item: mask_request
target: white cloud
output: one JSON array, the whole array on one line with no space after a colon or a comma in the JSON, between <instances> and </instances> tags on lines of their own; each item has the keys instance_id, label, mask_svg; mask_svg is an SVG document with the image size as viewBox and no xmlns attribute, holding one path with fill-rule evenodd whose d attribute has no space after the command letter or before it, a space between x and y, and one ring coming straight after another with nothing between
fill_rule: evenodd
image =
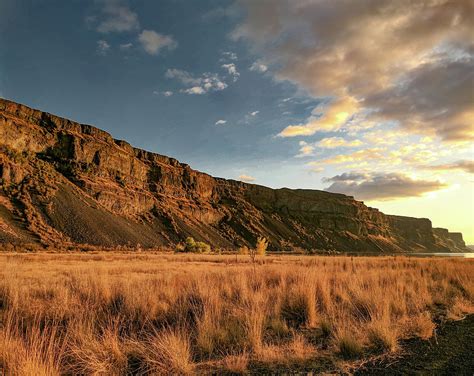
<instances>
[{"instance_id":1,"label":"white cloud","mask_svg":"<svg viewBox=\"0 0 474 376\"><path fill-rule=\"evenodd\" d=\"M263 73L267 71L268 70L268 66L258 61L255 61L249 68L249 70L252 71Z\"/></svg>"},{"instance_id":2,"label":"white cloud","mask_svg":"<svg viewBox=\"0 0 474 376\"><path fill-rule=\"evenodd\" d=\"M203 87L198 86L193 87L188 89L183 89L182 92L187 94L194 95L201 95L206 93L206 92Z\"/></svg>"},{"instance_id":3,"label":"white cloud","mask_svg":"<svg viewBox=\"0 0 474 376\"><path fill-rule=\"evenodd\" d=\"M97 53L102 56L105 56L108 52L110 50L110 46L108 42L104 40L98 40L97 43Z\"/></svg>"},{"instance_id":4,"label":"white cloud","mask_svg":"<svg viewBox=\"0 0 474 376\"><path fill-rule=\"evenodd\" d=\"M238 79L240 75L240 74L237 70L236 65L233 63L228 63L230 64L225 64L221 65L222 68L226 70L227 70L228 74L232 76L233 77L233 81L236 82Z\"/></svg>"},{"instance_id":5,"label":"white cloud","mask_svg":"<svg viewBox=\"0 0 474 376\"><path fill-rule=\"evenodd\" d=\"M158 95L162 95L166 97L169 97L173 95L174 93L171 91L153 91L153 94Z\"/></svg>"},{"instance_id":6,"label":"white cloud","mask_svg":"<svg viewBox=\"0 0 474 376\"><path fill-rule=\"evenodd\" d=\"M102 19L98 24L96 28L100 33L123 32L139 29L139 23L137 14L129 9L126 1L114 0L102 0L98 2L103 5L101 11L102 15ZM90 17L87 19L94 21L97 17Z\"/></svg>"},{"instance_id":7,"label":"white cloud","mask_svg":"<svg viewBox=\"0 0 474 376\"><path fill-rule=\"evenodd\" d=\"M221 61L232 60L237 60L238 58L237 54L233 52L229 51L225 51L227 52L223 52L222 55Z\"/></svg>"},{"instance_id":8,"label":"white cloud","mask_svg":"<svg viewBox=\"0 0 474 376\"><path fill-rule=\"evenodd\" d=\"M120 44L120 46L119 46L121 50L127 50L133 47L133 43L123 43L125 44Z\"/></svg>"},{"instance_id":9,"label":"white cloud","mask_svg":"<svg viewBox=\"0 0 474 376\"><path fill-rule=\"evenodd\" d=\"M171 36L160 34L152 30L144 30L139 34L138 39L139 41L146 52L152 55L157 55L161 49L166 48L171 50L177 47L177 43Z\"/></svg>"},{"instance_id":10,"label":"white cloud","mask_svg":"<svg viewBox=\"0 0 474 376\"><path fill-rule=\"evenodd\" d=\"M257 179L249 175L243 174L239 176L238 179L245 182L252 182L256 180Z\"/></svg>"},{"instance_id":11,"label":"white cloud","mask_svg":"<svg viewBox=\"0 0 474 376\"><path fill-rule=\"evenodd\" d=\"M225 120L221 120L223 119L219 120L214 124L217 125L223 125L227 123L227 121Z\"/></svg>"},{"instance_id":12,"label":"white cloud","mask_svg":"<svg viewBox=\"0 0 474 376\"><path fill-rule=\"evenodd\" d=\"M209 92L220 91L225 89L228 85L216 74L207 72L197 77L186 71L177 69L168 69L165 74L165 77L178 80L184 85L192 87L180 90L182 92L188 94L201 95Z\"/></svg>"},{"instance_id":13,"label":"white cloud","mask_svg":"<svg viewBox=\"0 0 474 376\"><path fill-rule=\"evenodd\" d=\"M259 112L260 111L255 111L248 113L252 116L256 116Z\"/></svg>"}]
</instances>

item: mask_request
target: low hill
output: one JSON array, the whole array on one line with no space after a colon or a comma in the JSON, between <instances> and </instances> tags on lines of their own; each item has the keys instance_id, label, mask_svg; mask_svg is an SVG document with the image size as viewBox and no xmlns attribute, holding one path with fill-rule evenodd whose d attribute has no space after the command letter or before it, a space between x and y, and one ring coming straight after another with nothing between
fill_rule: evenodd
<instances>
[{"instance_id":1,"label":"low hill","mask_svg":"<svg viewBox=\"0 0 474 376\"><path fill-rule=\"evenodd\" d=\"M190 236L209 243L214 247L235 248L241 245L253 245L259 235L266 237L272 250L289 250L300 249L321 251L372 252L456 252L467 251L461 234L433 227L428 219L386 215L348 196L315 190L272 189L262 186L218 178L192 169L187 165L172 158L135 148L126 142L113 139L111 135L97 128L62 118L0 98L0 242L56 244L89 244L105 246L129 245L146 247L171 246Z\"/></svg>"}]
</instances>

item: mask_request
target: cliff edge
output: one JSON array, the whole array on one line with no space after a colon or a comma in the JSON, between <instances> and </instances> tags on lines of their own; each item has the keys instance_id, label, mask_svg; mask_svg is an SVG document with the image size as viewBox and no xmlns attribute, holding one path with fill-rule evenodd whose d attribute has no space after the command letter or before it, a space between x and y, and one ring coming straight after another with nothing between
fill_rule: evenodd
<instances>
[{"instance_id":1,"label":"cliff edge","mask_svg":"<svg viewBox=\"0 0 474 376\"><path fill-rule=\"evenodd\" d=\"M296 250L363 252L460 252L467 251L461 234L438 228L433 229L430 220L386 215L348 196L315 190L274 189L252 184L212 177L172 158L135 148L126 142L113 139L110 134L92 126L79 123L0 98L0 242L56 244L89 244L107 246L125 245L146 247L171 246L190 236L209 243L214 247L235 248L241 245L253 245L259 235L266 237L272 250Z\"/></svg>"}]
</instances>

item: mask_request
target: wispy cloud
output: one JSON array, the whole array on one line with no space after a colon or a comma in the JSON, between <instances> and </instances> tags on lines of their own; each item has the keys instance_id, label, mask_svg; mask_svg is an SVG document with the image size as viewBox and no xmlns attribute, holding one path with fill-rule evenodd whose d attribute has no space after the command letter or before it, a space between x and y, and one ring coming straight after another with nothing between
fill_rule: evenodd
<instances>
[{"instance_id":1,"label":"wispy cloud","mask_svg":"<svg viewBox=\"0 0 474 376\"><path fill-rule=\"evenodd\" d=\"M252 116L257 116L255 115L259 114L260 111L257 110L257 111L250 112L249 114Z\"/></svg>"},{"instance_id":2,"label":"wispy cloud","mask_svg":"<svg viewBox=\"0 0 474 376\"><path fill-rule=\"evenodd\" d=\"M173 95L174 93L171 91L161 91L155 90L157 91L153 91L153 94L158 95L162 95L166 97L169 97Z\"/></svg>"},{"instance_id":3,"label":"wispy cloud","mask_svg":"<svg viewBox=\"0 0 474 376\"><path fill-rule=\"evenodd\" d=\"M222 119L217 121L216 120L215 125L223 125L227 123L227 121Z\"/></svg>"},{"instance_id":4,"label":"wispy cloud","mask_svg":"<svg viewBox=\"0 0 474 376\"><path fill-rule=\"evenodd\" d=\"M110 46L108 42L104 40L98 40L97 43L97 53L102 56L106 56L110 49Z\"/></svg>"},{"instance_id":5,"label":"wispy cloud","mask_svg":"<svg viewBox=\"0 0 474 376\"><path fill-rule=\"evenodd\" d=\"M133 43L123 43L125 44L120 44L119 47L121 50L128 50L132 48L133 47Z\"/></svg>"},{"instance_id":6,"label":"wispy cloud","mask_svg":"<svg viewBox=\"0 0 474 376\"><path fill-rule=\"evenodd\" d=\"M227 63L229 64L225 64L221 65L222 68L226 70L229 75L232 76L234 82L236 82L238 79L240 75L240 74L237 70L237 68L235 64L233 63Z\"/></svg>"},{"instance_id":7,"label":"wispy cloud","mask_svg":"<svg viewBox=\"0 0 474 376\"><path fill-rule=\"evenodd\" d=\"M442 171L446 171L461 170L468 173L473 174L474 174L474 161L470 160L460 160L450 163L446 163L442 164L434 165L423 166L423 168L433 170Z\"/></svg>"},{"instance_id":8,"label":"wispy cloud","mask_svg":"<svg viewBox=\"0 0 474 376\"><path fill-rule=\"evenodd\" d=\"M168 35L164 35L152 30L144 30L139 34L138 39L140 43L146 52L152 55L158 55L159 51L165 48L171 50L177 47L177 43L172 37Z\"/></svg>"},{"instance_id":9,"label":"wispy cloud","mask_svg":"<svg viewBox=\"0 0 474 376\"><path fill-rule=\"evenodd\" d=\"M229 61L233 61L238 60L238 55L234 52L228 51L224 51L226 52L222 52L222 58L219 60L222 62Z\"/></svg>"},{"instance_id":10,"label":"wispy cloud","mask_svg":"<svg viewBox=\"0 0 474 376\"><path fill-rule=\"evenodd\" d=\"M218 74L206 72L200 76L193 75L189 72L183 70L175 69L168 69L165 74L165 77L178 80L184 85L191 86L188 88L183 89L180 91L187 94L196 95L200 95L205 94L209 92L219 91L223 90L228 87L227 83L226 83L220 78Z\"/></svg>"},{"instance_id":11,"label":"wispy cloud","mask_svg":"<svg viewBox=\"0 0 474 376\"><path fill-rule=\"evenodd\" d=\"M135 30L139 28L139 22L137 14L129 8L127 1L115 0L99 0L98 3L102 6L99 20L96 26L96 30L102 33L123 32ZM97 18L95 17L89 19L95 20Z\"/></svg>"},{"instance_id":12,"label":"wispy cloud","mask_svg":"<svg viewBox=\"0 0 474 376\"><path fill-rule=\"evenodd\" d=\"M258 61L254 62L249 68L250 71L261 72L259 73L264 73L268 70L268 66Z\"/></svg>"},{"instance_id":13,"label":"wispy cloud","mask_svg":"<svg viewBox=\"0 0 474 376\"><path fill-rule=\"evenodd\" d=\"M349 140L339 137L331 137L329 138L324 138L317 143L317 146L321 148L326 148L331 149L341 147L357 147L363 145L363 142L357 139L355 140Z\"/></svg>"}]
</instances>

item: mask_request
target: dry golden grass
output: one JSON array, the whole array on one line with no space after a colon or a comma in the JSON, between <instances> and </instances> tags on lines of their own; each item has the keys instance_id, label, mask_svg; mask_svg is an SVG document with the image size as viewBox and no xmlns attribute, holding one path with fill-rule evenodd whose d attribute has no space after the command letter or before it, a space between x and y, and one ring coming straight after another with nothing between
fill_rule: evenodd
<instances>
[{"instance_id":1,"label":"dry golden grass","mask_svg":"<svg viewBox=\"0 0 474 376\"><path fill-rule=\"evenodd\" d=\"M257 265L252 264L248 255L187 255L103 252L99 253L74 253L0 254L0 374L25 375L91 374L100 375L149 374L185 374L204 373L212 367L243 374L256 362L281 363L315 361L320 357L339 359L359 359L371 355L399 351L401 339L412 337L428 338L433 335L435 317L459 318L474 311L474 264L472 260L390 257L265 256L257 260Z\"/></svg>"}]
</instances>

